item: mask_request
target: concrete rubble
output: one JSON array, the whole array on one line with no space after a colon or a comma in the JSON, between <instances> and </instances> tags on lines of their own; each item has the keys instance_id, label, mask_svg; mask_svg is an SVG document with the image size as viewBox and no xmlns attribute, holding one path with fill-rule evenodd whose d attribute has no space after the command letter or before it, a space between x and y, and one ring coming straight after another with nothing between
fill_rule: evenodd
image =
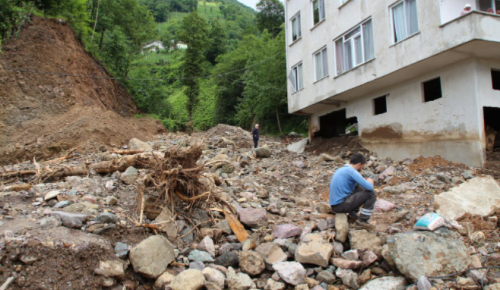
<instances>
[{"instance_id":1,"label":"concrete rubble","mask_svg":"<svg viewBox=\"0 0 500 290\"><path fill-rule=\"evenodd\" d=\"M199 178L214 180L209 190L215 198L193 202L178 199L162 204L159 193L152 187L144 189L141 184L152 169L131 166L106 174L90 173L84 176L73 176L36 183L29 189L14 191L6 185L0 188L0 273L3 282L13 277L11 289L108 289L115 290L260 289L277 290L418 289L430 286L441 289L498 289L500 256L498 181L475 169L436 158L419 158L397 162L364 151L369 161L363 174L376 180L379 202L372 219L376 229L372 231L357 230L344 214L333 214L328 204L328 185L335 170L347 163L354 150L341 142L328 145L332 150L321 152L303 140L291 147L286 142L263 136L258 150L252 150L251 134L237 127L219 125L207 132L195 133L190 137L184 134L159 135L153 142L130 141L128 149L142 150L163 156L170 150L188 149L198 141L205 139L201 156L194 158L193 166L202 168ZM457 227L442 227L433 232L413 230L413 225L424 214L436 211L449 219L457 221ZM61 161L61 166L71 167L86 162L93 163L124 158L119 153L95 152ZM32 161L4 166L9 172L34 169ZM140 217L142 191L144 195L142 223ZM29 182L19 177L12 184ZM449 274L451 279L433 278Z\"/></svg>"}]
</instances>

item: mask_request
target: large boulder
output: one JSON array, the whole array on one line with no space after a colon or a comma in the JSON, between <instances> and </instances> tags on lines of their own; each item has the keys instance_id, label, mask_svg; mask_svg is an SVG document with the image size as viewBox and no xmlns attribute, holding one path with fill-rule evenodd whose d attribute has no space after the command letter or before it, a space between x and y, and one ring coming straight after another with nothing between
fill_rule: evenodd
<instances>
[{"instance_id":1,"label":"large boulder","mask_svg":"<svg viewBox=\"0 0 500 290\"><path fill-rule=\"evenodd\" d=\"M380 289L389 290L404 290L406 287L406 283L407 285L405 278L401 277L395 277L387 276L389 277L384 277L376 279L373 280L364 285L361 289L362 290L382 290Z\"/></svg>"},{"instance_id":2,"label":"large boulder","mask_svg":"<svg viewBox=\"0 0 500 290\"><path fill-rule=\"evenodd\" d=\"M303 153L308 142L308 140L307 138L300 141L294 143L287 146L287 150L291 152L299 154Z\"/></svg>"},{"instance_id":3,"label":"large boulder","mask_svg":"<svg viewBox=\"0 0 500 290\"><path fill-rule=\"evenodd\" d=\"M131 263L135 271L149 278L156 278L164 272L169 264L175 259L174 248L166 237L155 235L144 240L132 249L129 254Z\"/></svg>"},{"instance_id":4,"label":"large boulder","mask_svg":"<svg viewBox=\"0 0 500 290\"><path fill-rule=\"evenodd\" d=\"M204 286L205 282L205 278L201 271L193 269L189 269L182 272L174 278L172 282L170 283L169 287L174 290L199 290Z\"/></svg>"},{"instance_id":5,"label":"large boulder","mask_svg":"<svg viewBox=\"0 0 500 290\"><path fill-rule=\"evenodd\" d=\"M422 276L440 276L465 271L471 262L468 251L461 239L459 235L445 228L441 228L433 232L421 232L411 231L394 235L387 239L387 244L384 245L382 255L388 262L394 266L410 280L415 282Z\"/></svg>"},{"instance_id":6,"label":"large boulder","mask_svg":"<svg viewBox=\"0 0 500 290\"><path fill-rule=\"evenodd\" d=\"M479 215L484 217L489 216L495 213L496 208L500 208L500 187L491 175L486 177L482 177L474 178L448 191L435 196L434 206L437 208L437 212L446 218L455 220L467 213L474 215Z\"/></svg>"},{"instance_id":7,"label":"large boulder","mask_svg":"<svg viewBox=\"0 0 500 290\"><path fill-rule=\"evenodd\" d=\"M269 158L271 156L271 152L269 148L265 146L263 147L262 147L254 149L256 156L260 158Z\"/></svg>"},{"instance_id":8,"label":"large boulder","mask_svg":"<svg viewBox=\"0 0 500 290\"><path fill-rule=\"evenodd\" d=\"M323 267L327 267L329 263L329 260L333 253L334 248L331 244L324 240L323 236L319 234L308 234L304 239L299 245L295 253L295 260L300 263L311 264L317 265Z\"/></svg>"},{"instance_id":9,"label":"large boulder","mask_svg":"<svg viewBox=\"0 0 500 290\"><path fill-rule=\"evenodd\" d=\"M282 262L273 264L273 268L284 281L289 284L294 285L304 284L306 277L306 271L302 264L295 262Z\"/></svg>"},{"instance_id":10,"label":"large boulder","mask_svg":"<svg viewBox=\"0 0 500 290\"><path fill-rule=\"evenodd\" d=\"M265 209L253 208L245 208L238 211L239 218L242 223L247 226L252 228L266 226L268 223L267 213Z\"/></svg>"},{"instance_id":11,"label":"large boulder","mask_svg":"<svg viewBox=\"0 0 500 290\"><path fill-rule=\"evenodd\" d=\"M129 145L128 146L130 150L137 150L150 151L152 150L152 146L151 146L147 143L140 140L136 138L134 138L129 141Z\"/></svg>"}]
</instances>

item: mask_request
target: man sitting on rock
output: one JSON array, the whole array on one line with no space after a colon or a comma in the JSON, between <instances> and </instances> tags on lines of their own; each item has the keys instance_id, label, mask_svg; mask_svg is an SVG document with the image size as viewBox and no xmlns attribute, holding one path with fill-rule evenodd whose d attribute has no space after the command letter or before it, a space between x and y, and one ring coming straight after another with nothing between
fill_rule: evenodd
<instances>
[{"instance_id":1,"label":"man sitting on rock","mask_svg":"<svg viewBox=\"0 0 500 290\"><path fill-rule=\"evenodd\" d=\"M361 153L356 153L351 156L350 163L335 171L330 184L329 193L329 202L334 213L349 213L349 221L356 221L356 227L371 230L375 227L368 222L373 212L376 200L376 193L374 190L374 182L371 178L364 179L360 173L366 163L366 159ZM357 215L360 209L363 205L359 217L359 221Z\"/></svg>"}]
</instances>

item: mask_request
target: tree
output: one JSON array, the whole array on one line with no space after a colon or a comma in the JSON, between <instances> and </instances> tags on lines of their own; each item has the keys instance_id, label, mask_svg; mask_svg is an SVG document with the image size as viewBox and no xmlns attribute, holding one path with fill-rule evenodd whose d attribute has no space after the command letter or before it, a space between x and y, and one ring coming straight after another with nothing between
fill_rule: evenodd
<instances>
[{"instance_id":1,"label":"tree","mask_svg":"<svg viewBox=\"0 0 500 290\"><path fill-rule=\"evenodd\" d=\"M210 63L215 64L216 62L216 58L221 54L225 53L227 46L227 37L226 33L224 29L218 20L214 20L211 24L211 28L208 37L210 43L205 54L207 59Z\"/></svg>"},{"instance_id":2,"label":"tree","mask_svg":"<svg viewBox=\"0 0 500 290\"><path fill-rule=\"evenodd\" d=\"M266 29L275 37L281 30L281 26L284 22L284 7L282 3L278 0L260 0L257 4L257 8L258 12L256 17L257 23L258 28L262 31Z\"/></svg>"},{"instance_id":3,"label":"tree","mask_svg":"<svg viewBox=\"0 0 500 290\"><path fill-rule=\"evenodd\" d=\"M189 119L191 121L194 110L197 103L200 92L199 80L197 79L203 74L202 65L204 61L204 49L207 42L207 24L196 12L192 12L183 19L183 26L179 32L178 36L181 41L185 42L188 46L186 51L183 75L183 84L186 88L185 93L188 99L186 106L188 111Z\"/></svg>"}]
</instances>

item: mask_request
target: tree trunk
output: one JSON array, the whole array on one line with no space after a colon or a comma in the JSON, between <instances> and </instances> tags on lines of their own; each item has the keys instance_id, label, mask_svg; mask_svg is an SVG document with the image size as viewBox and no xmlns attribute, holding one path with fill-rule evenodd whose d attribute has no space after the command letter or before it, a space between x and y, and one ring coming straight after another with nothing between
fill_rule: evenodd
<instances>
[{"instance_id":1,"label":"tree trunk","mask_svg":"<svg viewBox=\"0 0 500 290\"><path fill-rule=\"evenodd\" d=\"M94 27L91 39L91 42L93 42L95 32L97 24L98 19L99 7L100 0L98 0L97 4L96 15Z\"/></svg>"},{"instance_id":2,"label":"tree trunk","mask_svg":"<svg viewBox=\"0 0 500 290\"><path fill-rule=\"evenodd\" d=\"M104 29L102 32L100 41L99 46L99 50L103 49L102 48L104 35L106 30Z\"/></svg>"},{"instance_id":3,"label":"tree trunk","mask_svg":"<svg viewBox=\"0 0 500 290\"><path fill-rule=\"evenodd\" d=\"M280 135L283 136L282 128L281 127L279 115L278 108L277 106L275 107L276 111L277 122L279 129Z\"/></svg>"}]
</instances>

